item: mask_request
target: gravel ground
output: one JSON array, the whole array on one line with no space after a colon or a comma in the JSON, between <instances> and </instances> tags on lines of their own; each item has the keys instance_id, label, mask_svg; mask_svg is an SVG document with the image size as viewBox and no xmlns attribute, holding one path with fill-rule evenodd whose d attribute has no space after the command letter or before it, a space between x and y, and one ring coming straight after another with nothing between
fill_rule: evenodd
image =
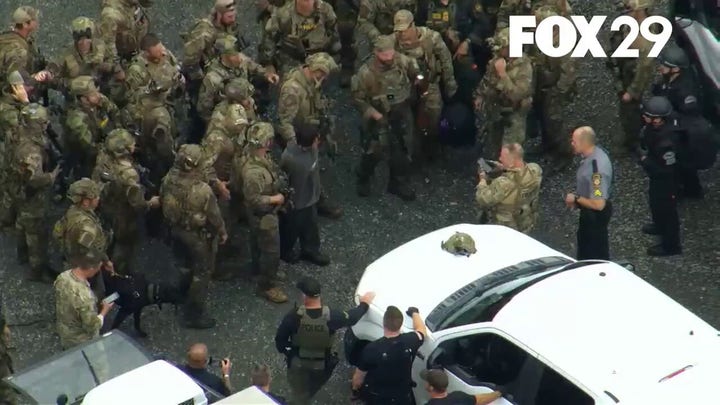
<instances>
[{"instance_id":1,"label":"gravel ground","mask_svg":"<svg viewBox=\"0 0 720 405\"><path fill-rule=\"evenodd\" d=\"M469 151L453 150L447 163L435 169L428 184L417 183L419 201L407 204L380 192L381 178L375 183L376 194L367 200L355 196L352 168L357 156L357 115L349 105L347 94L333 89L340 121L349 136L341 142L341 155L337 163L328 165L324 180L331 196L344 206L345 216L338 222L322 222L323 244L334 264L324 269L298 265L291 268L283 265L292 281L305 274L319 278L325 285L324 298L326 303L336 306L350 305L352 292L365 266L394 247L434 229L456 223L473 221L474 156ZM720 261L714 234L720 229L720 222L712 219L719 211L717 169L707 171L701 176L709 191L705 201L682 203L680 208L685 255L671 258L648 258L643 252L653 241L638 231L648 217L645 176L631 159L615 160L614 216L611 225L611 247L614 258L628 259L636 265L638 274L716 326L720 326L720 294L715 287L718 278L714 273ZM165 353L172 359L181 360L187 345L196 341L207 342L214 357L229 356L234 362L233 382L237 388L248 383L248 370L253 363L268 363L282 374L283 364L273 345L275 327L284 313L291 308L297 293L288 281L291 302L278 308L253 295L254 286L246 279L211 285L210 310L219 320L218 328L205 331L192 331L179 328L173 308L146 308L143 322L151 336L142 342L152 351ZM15 263L14 242L4 234L0 238L0 279L5 311L13 327L15 368L22 369L61 350L55 333L49 287L25 282L22 277L24 270ZM567 110L568 122L585 122L594 127L602 140L619 130L612 79L601 60L583 59L577 101ZM575 251L576 215L565 209L562 199L574 186L574 169L544 181L542 194L542 221L534 236L557 249L572 255ZM28 3L43 10L39 39L45 52L51 56L70 39L69 22L80 14L98 16L99 0L35 0ZM158 0L151 11L153 31L160 33L168 47L179 54L181 48L178 33L187 30L193 19L204 15L210 7L211 0L198 1ZM156 240L141 244L139 263L152 279L163 279L171 276L168 250ZM342 364L316 399L319 404L346 403L350 369ZM612 15L612 0L574 2L575 13L587 15ZM257 44L257 28L250 2L246 0L250 14L240 17L252 29L247 38ZM5 0L1 8L5 17L22 2L18 0ZM223 261L226 266L245 266L246 251L243 247L238 259ZM288 392L284 379L279 374L274 388L280 392ZM232 239L235 246L244 246L245 233L241 231ZM131 330L127 321L122 330Z\"/></svg>"}]
</instances>

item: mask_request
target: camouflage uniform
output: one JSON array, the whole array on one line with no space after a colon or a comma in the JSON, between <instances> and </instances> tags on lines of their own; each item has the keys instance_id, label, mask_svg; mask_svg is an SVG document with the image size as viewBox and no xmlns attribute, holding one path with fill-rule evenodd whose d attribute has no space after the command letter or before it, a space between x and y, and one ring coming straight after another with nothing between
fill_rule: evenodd
<instances>
[{"instance_id":1,"label":"camouflage uniform","mask_svg":"<svg viewBox=\"0 0 720 405\"><path fill-rule=\"evenodd\" d=\"M233 78L225 86L223 93L225 99L215 106L211 117L208 124L207 133L209 133L217 128L223 128L227 131L226 125L227 121L226 117L230 108L234 105L240 105L243 109L244 119L250 124L257 120L255 109L254 101L252 97L255 89L246 79L240 78ZM244 132L242 141L244 142Z\"/></svg>"},{"instance_id":2,"label":"camouflage uniform","mask_svg":"<svg viewBox=\"0 0 720 405\"><path fill-rule=\"evenodd\" d=\"M417 0L360 0L360 4L357 22L357 30L372 43L373 43L378 36L392 34L394 30L394 17L397 12L402 9L410 10L411 12L415 12L417 8Z\"/></svg>"},{"instance_id":3,"label":"camouflage uniform","mask_svg":"<svg viewBox=\"0 0 720 405\"><path fill-rule=\"evenodd\" d=\"M71 27L73 42L65 48L57 58L49 63L48 69L53 75L53 83L55 87L67 94L69 93L70 81L79 76L91 76L100 82L102 92L111 95L112 100L117 104L122 104L124 100L124 85L112 76L122 71L122 67L116 62L113 54L98 35L93 21L86 17L79 17L72 21ZM81 53L77 43L84 38L91 40L91 47L87 53Z\"/></svg>"},{"instance_id":4,"label":"camouflage uniform","mask_svg":"<svg viewBox=\"0 0 720 405\"><path fill-rule=\"evenodd\" d=\"M3 313L0 311L0 404L5 405L16 405L16 395L13 389L3 381L6 377L10 377L14 372L13 361L9 354L10 338L10 331Z\"/></svg>"},{"instance_id":5,"label":"camouflage uniform","mask_svg":"<svg viewBox=\"0 0 720 405\"><path fill-rule=\"evenodd\" d=\"M542 181L542 169L536 163L530 163L519 169L507 169L498 177L492 180L489 186L484 179L477 184L475 199L481 209L488 211L490 223L506 226L528 234L534 227L537 221L540 186Z\"/></svg>"},{"instance_id":6,"label":"camouflage uniform","mask_svg":"<svg viewBox=\"0 0 720 405\"><path fill-rule=\"evenodd\" d=\"M56 222L53 228L53 237L57 240L64 259L64 268L70 268L68 261L71 257L88 253L92 251L96 251L102 254L106 254L113 234L104 230L100 219L93 206L87 207L82 206L82 200L93 200L100 197L101 188L98 184L87 178L84 178L73 183L68 189L68 198L74 203L68 209L62 218ZM101 271L91 282L92 287L97 297L104 297L105 290Z\"/></svg>"},{"instance_id":7,"label":"camouflage uniform","mask_svg":"<svg viewBox=\"0 0 720 405\"><path fill-rule=\"evenodd\" d=\"M180 68L174 56L168 50L166 55L159 61L151 61L142 53L137 55L128 69L126 81L130 95L130 104L127 111L130 121L129 126L136 129L139 133L138 144L140 150L139 161L150 170L150 180L157 185L172 165L174 157L175 141L177 133L174 104L180 97L184 88L184 80L180 72Z\"/></svg>"},{"instance_id":8,"label":"camouflage uniform","mask_svg":"<svg viewBox=\"0 0 720 405\"><path fill-rule=\"evenodd\" d=\"M0 84L5 84L9 73L15 71L19 71L26 77L44 69L46 64L45 59L36 46L34 38L30 36L24 37L14 30L10 30L0 34ZM39 11L31 7L23 6L15 10L12 16L12 20L14 24L22 24L39 19Z\"/></svg>"},{"instance_id":9,"label":"camouflage uniform","mask_svg":"<svg viewBox=\"0 0 720 405\"><path fill-rule=\"evenodd\" d=\"M139 45L141 40L148 32L150 22L144 8L139 4L138 0L103 0L102 6L100 27L101 37L108 47L111 54L118 57L125 62L130 61L139 51Z\"/></svg>"},{"instance_id":10,"label":"camouflage uniform","mask_svg":"<svg viewBox=\"0 0 720 405\"><path fill-rule=\"evenodd\" d=\"M30 267L29 279L33 281L50 282L54 279L50 276L52 272L48 264L48 230L46 226L50 191L58 171L48 172L44 171L49 165L46 149L46 140L44 133L49 121L48 113L45 108L36 104L32 104L23 110L25 123L21 143L15 148L15 178L17 184L5 186L17 190L16 196L17 216L16 223L18 256L28 260Z\"/></svg>"},{"instance_id":11,"label":"camouflage uniform","mask_svg":"<svg viewBox=\"0 0 720 405\"><path fill-rule=\"evenodd\" d=\"M201 147L197 145L182 145L177 154L174 167L163 180L160 192L163 216L170 229L173 251L179 269L183 277L181 292L187 294L184 310L185 326L191 328L209 328L215 326L215 320L208 317L206 304L210 274L213 272L217 250L218 238L222 239L227 238L226 228L215 196L209 185L204 181L203 164L204 157Z\"/></svg>"},{"instance_id":12,"label":"camouflage uniform","mask_svg":"<svg viewBox=\"0 0 720 405\"><path fill-rule=\"evenodd\" d=\"M250 81L252 76L258 76L263 77L268 74L264 67L260 65L247 56L239 52L236 46L236 38L225 36L217 40L215 47L220 56L211 61L201 85L198 98L197 109L200 116L207 122L211 117L214 108L222 99L222 91L226 83L234 78L242 78ZM234 66L229 66L234 58L239 58L239 64Z\"/></svg>"},{"instance_id":13,"label":"camouflage uniform","mask_svg":"<svg viewBox=\"0 0 720 405\"><path fill-rule=\"evenodd\" d=\"M271 17L266 24L261 45L259 49L259 59L262 64L274 66L276 70L285 75L293 68L304 63L307 56L319 52L326 52L335 57L342 50L336 25L337 18L331 5L321 0L315 0L313 13L306 17L299 14L296 10L295 2L289 2L282 7L274 10Z\"/></svg>"},{"instance_id":14,"label":"camouflage uniform","mask_svg":"<svg viewBox=\"0 0 720 405\"><path fill-rule=\"evenodd\" d=\"M514 15L532 15L539 7L550 7L559 15L566 17L572 15L573 12L567 0L502 0L497 15L497 29L500 30L509 26L509 16Z\"/></svg>"},{"instance_id":15,"label":"camouflage uniform","mask_svg":"<svg viewBox=\"0 0 720 405\"><path fill-rule=\"evenodd\" d=\"M577 70L577 61L569 55L562 57L550 57L534 49L533 62L535 69L535 91L533 99L533 106L538 119L544 148L558 165L564 166L572 160L573 154L563 119L563 107L568 103L573 101L576 90ZM536 14L540 20L557 15L549 6L537 9Z\"/></svg>"},{"instance_id":16,"label":"camouflage uniform","mask_svg":"<svg viewBox=\"0 0 720 405\"><path fill-rule=\"evenodd\" d=\"M278 104L278 132L285 144L296 142L294 126L302 122L319 125L324 116L328 114L327 102L322 95L321 88L313 79L306 76L304 68L314 71L321 71L327 75L331 72L337 70L337 65L329 54L322 52L308 57L304 65L289 72L281 87Z\"/></svg>"},{"instance_id":17,"label":"camouflage uniform","mask_svg":"<svg viewBox=\"0 0 720 405\"><path fill-rule=\"evenodd\" d=\"M62 348L65 350L86 342L98 337L103 322L98 315L98 298L85 280L81 280L74 275L71 270L66 270L58 276L54 284L56 309L56 325Z\"/></svg>"},{"instance_id":18,"label":"camouflage uniform","mask_svg":"<svg viewBox=\"0 0 720 405\"><path fill-rule=\"evenodd\" d=\"M242 161L243 166L239 167L243 184L243 191L246 213L250 228L250 248L254 268L259 270L259 290L263 292L264 296L271 301L278 303L287 301L287 295L277 287L280 259L278 206L271 203L271 197L280 193L283 187L283 178L281 170L269 155L257 153L259 149L267 148L274 136L272 126L267 123L257 123L248 129L247 139L250 150L247 158Z\"/></svg>"},{"instance_id":19,"label":"camouflage uniform","mask_svg":"<svg viewBox=\"0 0 720 405\"><path fill-rule=\"evenodd\" d=\"M352 96L362 116L362 127L361 138L363 153L357 172L358 179L357 190L359 195L367 197L370 193L370 182L377 163L385 159L389 159L390 179L387 191L396 194L405 200L415 199L415 194L408 183L409 168L408 151L413 125L411 117L410 103L412 94L412 81L420 72L415 60L397 52L392 65L385 67L379 66L380 62L374 58L367 61L352 79ZM394 49L396 41L390 36L381 36L375 42L375 51L385 51ZM377 122L370 117L374 112L378 112L384 116Z\"/></svg>"},{"instance_id":20,"label":"camouflage uniform","mask_svg":"<svg viewBox=\"0 0 720 405\"><path fill-rule=\"evenodd\" d=\"M399 34L396 34L395 49L416 60L421 73L424 77L421 92L427 86L426 94L418 96L418 101L414 109L416 120L416 130L412 145L408 145L413 161L422 165L426 158L438 152L440 148L438 133L443 104L441 85L442 80L442 90L448 98L452 98L457 91L457 84L455 80L452 58L447 47L439 33L425 27L415 27L412 13L407 10L399 10L394 17L395 33L414 29L418 39L405 43L401 40Z\"/></svg>"},{"instance_id":21,"label":"camouflage uniform","mask_svg":"<svg viewBox=\"0 0 720 405\"><path fill-rule=\"evenodd\" d=\"M10 87L12 85L21 85L25 83L19 73L15 71L8 85L3 86L3 93L0 99L0 139L2 148L0 148L0 184L3 184L0 203L0 223L3 227L14 226L16 219L15 190L13 191L6 185L12 180L14 168L11 163L14 159L15 146L19 143L20 134L19 133L23 119L22 112L27 103L18 99L14 96Z\"/></svg>"},{"instance_id":22,"label":"camouflage uniform","mask_svg":"<svg viewBox=\"0 0 720 405\"><path fill-rule=\"evenodd\" d=\"M130 133L123 129L116 129L109 134L105 142L104 150L99 154L92 178L96 182L105 183L102 192L100 211L101 215L110 225L114 235L109 254L113 257L115 271L120 274L131 274L134 270L132 264L135 254L135 250L140 237L137 218L153 207L151 201L146 201L144 197L144 189L140 182L139 174L135 168L132 156L134 149L135 141Z\"/></svg>"},{"instance_id":23,"label":"camouflage uniform","mask_svg":"<svg viewBox=\"0 0 720 405\"><path fill-rule=\"evenodd\" d=\"M486 74L477 90L477 94L482 102L482 113L484 117L484 130L479 132L480 141L483 145L483 154L485 158L496 159L499 155L502 144L515 143L522 144L525 140L527 115L531 105L534 87L533 82L533 65L530 57L524 55L518 58L510 58L502 56L508 47L508 29L502 29L493 39L493 47L496 53L494 58L489 62ZM498 75L494 64L499 58L504 58L506 62L506 73L503 78Z\"/></svg>"},{"instance_id":24,"label":"camouflage uniform","mask_svg":"<svg viewBox=\"0 0 720 405\"><path fill-rule=\"evenodd\" d=\"M629 48L639 50L639 58L611 58L613 53L629 32L628 26L623 26L622 30L613 34L610 39L611 49L607 54L609 58L608 63L615 68L619 101L619 116L623 131L617 131L613 141L615 152L620 153L628 151L634 152L638 145L642 123L638 118L641 114L641 104L643 93L650 88L655 76L655 59L648 56L653 44L639 34ZM651 4L650 0L626 0L625 3L630 11L646 10ZM627 102L623 101L622 96L626 93L631 96L631 100Z\"/></svg>"},{"instance_id":25,"label":"camouflage uniform","mask_svg":"<svg viewBox=\"0 0 720 405\"><path fill-rule=\"evenodd\" d=\"M74 168L76 178L89 177L95 164L98 151L107 134L117 122L118 112L117 106L105 96L101 94L95 86L93 78L88 76L79 76L71 81L70 92L74 99L69 107L65 118L64 129L66 151L69 155L69 166ZM88 97L98 96L99 101L98 105L93 105L88 101Z\"/></svg>"}]
</instances>

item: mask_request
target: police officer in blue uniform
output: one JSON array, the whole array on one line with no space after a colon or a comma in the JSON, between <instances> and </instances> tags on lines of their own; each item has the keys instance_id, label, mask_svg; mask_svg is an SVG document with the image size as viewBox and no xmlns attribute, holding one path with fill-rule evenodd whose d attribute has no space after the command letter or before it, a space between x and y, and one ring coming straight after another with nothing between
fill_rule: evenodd
<instances>
[{"instance_id":1,"label":"police officer in blue uniform","mask_svg":"<svg viewBox=\"0 0 720 405\"><path fill-rule=\"evenodd\" d=\"M655 96L643 104L643 118L645 125L641 132L641 146L642 150L641 163L649 178L649 201L652 223L643 226L642 231L647 234L660 236L661 243L648 248L647 253L651 256L668 256L682 253L679 231L680 226L676 200L678 171L677 150L677 144L680 133L680 129L672 118L672 106L668 98Z\"/></svg>"}]
</instances>

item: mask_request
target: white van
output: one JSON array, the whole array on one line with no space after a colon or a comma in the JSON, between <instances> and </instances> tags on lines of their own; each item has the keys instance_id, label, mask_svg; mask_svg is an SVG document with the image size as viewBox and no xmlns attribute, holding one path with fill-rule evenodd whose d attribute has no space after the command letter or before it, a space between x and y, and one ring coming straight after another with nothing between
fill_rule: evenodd
<instances>
[{"instance_id":1,"label":"white van","mask_svg":"<svg viewBox=\"0 0 720 405\"><path fill-rule=\"evenodd\" d=\"M362 346L383 336L382 317L387 306L394 305L404 311L410 306L418 307L428 329L427 336L413 363L411 376L417 385L413 391L417 404L424 404L429 400L419 373L425 368L443 368L449 376L449 390L477 394L500 388L509 395L494 401L493 405L661 405L720 403L714 384L720 371L720 332L625 267L608 261L577 261L521 233L502 226L460 224L429 233L394 249L367 267L356 290L356 299L369 290L377 294L367 314L345 334L345 353L353 364ZM441 243L457 232L468 233L475 241L477 252L468 257L452 255L441 248ZM403 332L412 330L411 320L406 318Z\"/></svg>"},{"instance_id":2,"label":"white van","mask_svg":"<svg viewBox=\"0 0 720 405\"><path fill-rule=\"evenodd\" d=\"M278 405L277 402L272 399L261 390L256 387L252 386L214 403L220 405Z\"/></svg>"}]
</instances>

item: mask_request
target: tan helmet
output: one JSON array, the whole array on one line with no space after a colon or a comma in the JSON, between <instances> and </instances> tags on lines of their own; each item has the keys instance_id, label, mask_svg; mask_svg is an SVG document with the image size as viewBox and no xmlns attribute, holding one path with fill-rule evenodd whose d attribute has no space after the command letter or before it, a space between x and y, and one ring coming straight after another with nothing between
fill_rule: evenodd
<instances>
[{"instance_id":1,"label":"tan helmet","mask_svg":"<svg viewBox=\"0 0 720 405\"><path fill-rule=\"evenodd\" d=\"M237 77L232 79L226 83L224 90L224 94L227 100L232 103L239 103L248 99L252 97L255 91L254 87L249 81L241 77Z\"/></svg>"},{"instance_id":2,"label":"tan helmet","mask_svg":"<svg viewBox=\"0 0 720 405\"><path fill-rule=\"evenodd\" d=\"M31 103L22 108L22 113L24 118L28 121L38 122L46 125L49 121L49 115L47 109L43 106L37 103Z\"/></svg>"},{"instance_id":3,"label":"tan helmet","mask_svg":"<svg viewBox=\"0 0 720 405\"><path fill-rule=\"evenodd\" d=\"M509 46L509 28L504 28L496 32L495 36L489 39L491 47L492 47L493 51L497 51L501 49Z\"/></svg>"},{"instance_id":4,"label":"tan helmet","mask_svg":"<svg viewBox=\"0 0 720 405\"><path fill-rule=\"evenodd\" d=\"M538 24L547 18L554 16L558 16L558 15L555 8L551 6L542 6L538 8L537 8L534 13Z\"/></svg>"},{"instance_id":5,"label":"tan helmet","mask_svg":"<svg viewBox=\"0 0 720 405\"><path fill-rule=\"evenodd\" d=\"M411 27L414 21L414 17L411 11L405 9L401 9L395 13L393 21L394 25L394 31L397 32L404 31Z\"/></svg>"},{"instance_id":6,"label":"tan helmet","mask_svg":"<svg viewBox=\"0 0 720 405\"><path fill-rule=\"evenodd\" d=\"M632 11L638 10L647 9L653 6L653 4L652 0L625 0L625 5L627 9L627 10Z\"/></svg>"},{"instance_id":7,"label":"tan helmet","mask_svg":"<svg viewBox=\"0 0 720 405\"><path fill-rule=\"evenodd\" d=\"M274 137L274 130L273 126L269 123L265 122L258 122L253 124L249 129L248 127L246 138L247 138L247 142L251 147L258 148L266 147L269 141L271 141Z\"/></svg>"},{"instance_id":8,"label":"tan helmet","mask_svg":"<svg viewBox=\"0 0 720 405\"><path fill-rule=\"evenodd\" d=\"M441 244L442 249L448 252L456 255L460 255L469 256L477 252L476 248L475 243L472 237L466 233L457 232L446 241Z\"/></svg>"},{"instance_id":9,"label":"tan helmet","mask_svg":"<svg viewBox=\"0 0 720 405\"><path fill-rule=\"evenodd\" d=\"M175 163L177 167L184 171L191 171L197 168L200 164L203 158L203 152L201 146L194 144L183 144L179 149L176 155Z\"/></svg>"},{"instance_id":10,"label":"tan helmet","mask_svg":"<svg viewBox=\"0 0 720 405\"><path fill-rule=\"evenodd\" d=\"M67 196L74 203L78 203L84 199L94 199L100 197L101 187L97 183L92 180L88 178L83 178L76 181L69 186Z\"/></svg>"},{"instance_id":11,"label":"tan helmet","mask_svg":"<svg viewBox=\"0 0 720 405\"><path fill-rule=\"evenodd\" d=\"M71 80L70 85L70 93L75 96L84 96L99 91L95 84L94 78L90 76L79 76Z\"/></svg>"},{"instance_id":12,"label":"tan helmet","mask_svg":"<svg viewBox=\"0 0 720 405\"><path fill-rule=\"evenodd\" d=\"M228 107L226 112L225 119L225 126L230 133L234 136L243 133L245 128L247 127L249 123L247 119L245 110L241 105L237 104L233 104Z\"/></svg>"},{"instance_id":13,"label":"tan helmet","mask_svg":"<svg viewBox=\"0 0 720 405\"><path fill-rule=\"evenodd\" d=\"M105 151L117 157L129 155L133 152L131 148L136 143L134 138L130 132L121 128L112 130L108 135L105 141Z\"/></svg>"},{"instance_id":14,"label":"tan helmet","mask_svg":"<svg viewBox=\"0 0 720 405\"><path fill-rule=\"evenodd\" d=\"M33 7L27 6L21 6L14 11L12 15L12 20L14 24L24 24L38 19L40 15L39 11Z\"/></svg>"},{"instance_id":15,"label":"tan helmet","mask_svg":"<svg viewBox=\"0 0 720 405\"><path fill-rule=\"evenodd\" d=\"M320 52L308 56L305 61L305 65L306 64L310 70L314 71L318 70L328 74L339 69L338 65L332 57L328 53L324 52Z\"/></svg>"},{"instance_id":16,"label":"tan helmet","mask_svg":"<svg viewBox=\"0 0 720 405\"><path fill-rule=\"evenodd\" d=\"M19 71L13 71L8 74L7 81L10 85L14 86L19 85L24 85L25 81L22 75Z\"/></svg>"},{"instance_id":17,"label":"tan helmet","mask_svg":"<svg viewBox=\"0 0 720 405\"><path fill-rule=\"evenodd\" d=\"M83 36L90 38L95 29L94 22L90 18L86 17L78 17L72 21L71 26L71 30L74 36L82 37Z\"/></svg>"},{"instance_id":18,"label":"tan helmet","mask_svg":"<svg viewBox=\"0 0 720 405\"><path fill-rule=\"evenodd\" d=\"M387 51L395 49L395 35L379 35L375 40L373 44L374 48L374 51L381 52Z\"/></svg>"},{"instance_id":19,"label":"tan helmet","mask_svg":"<svg viewBox=\"0 0 720 405\"><path fill-rule=\"evenodd\" d=\"M238 45L238 41L236 37L232 35L222 35L215 40L214 47L215 51L220 55L236 55L240 53Z\"/></svg>"}]
</instances>

